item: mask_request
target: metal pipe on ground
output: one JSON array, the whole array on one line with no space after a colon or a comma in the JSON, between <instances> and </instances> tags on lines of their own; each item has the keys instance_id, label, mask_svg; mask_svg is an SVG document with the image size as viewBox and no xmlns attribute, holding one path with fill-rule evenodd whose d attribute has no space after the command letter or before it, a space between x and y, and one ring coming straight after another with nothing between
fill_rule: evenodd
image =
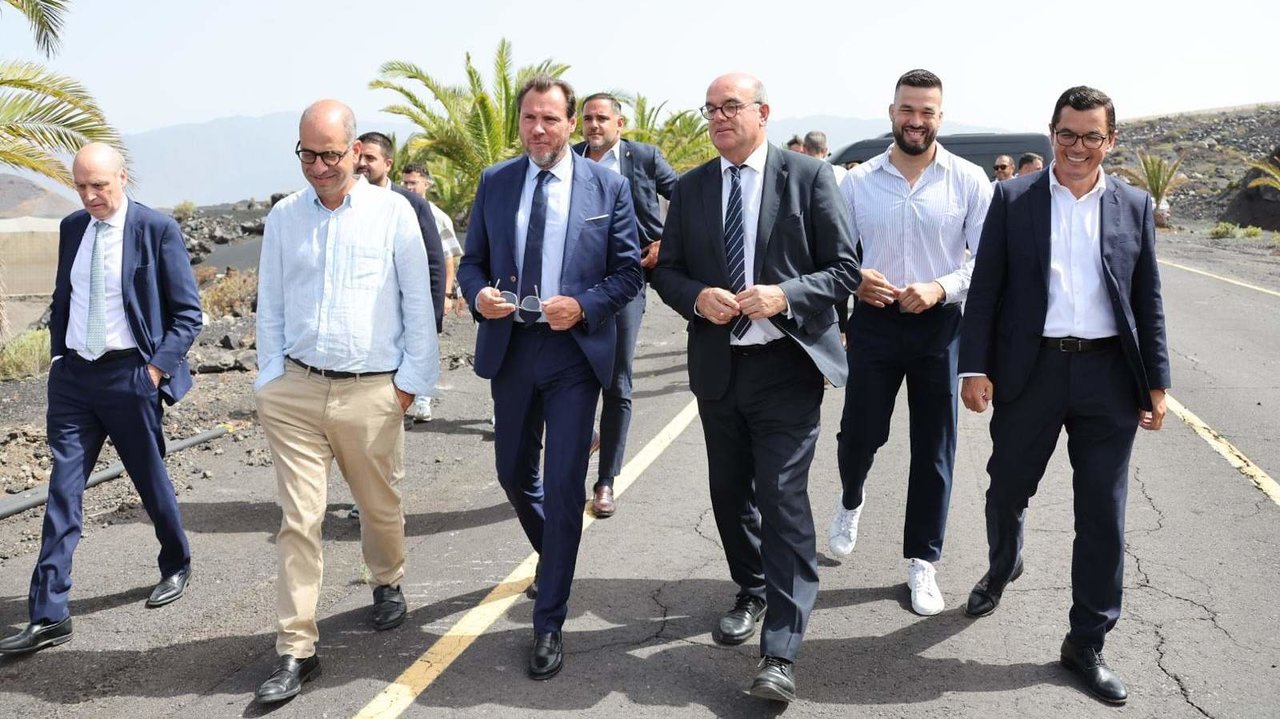
<instances>
[{"instance_id":1,"label":"metal pipe on ground","mask_svg":"<svg viewBox=\"0 0 1280 719\"><path fill-rule=\"evenodd\" d=\"M0 520L46 503L48 496L48 483L41 485L0 501ZM228 434L228 429L224 426L220 426L168 445L167 453L176 452ZM121 476L125 472L122 462L116 462L103 470L90 475L86 484L86 489Z\"/></svg>"}]
</instances>

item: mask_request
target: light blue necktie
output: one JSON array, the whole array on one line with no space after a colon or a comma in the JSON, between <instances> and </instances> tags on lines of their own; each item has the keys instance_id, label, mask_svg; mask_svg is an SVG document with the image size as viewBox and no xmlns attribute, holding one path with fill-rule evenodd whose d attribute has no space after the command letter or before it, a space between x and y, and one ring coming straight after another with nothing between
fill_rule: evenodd
<instances>
[{"instance_id":1,"label":"light blue necktie","mask_svg":"<svg viewBox=\"0 0 1280 719\"><path fill-rule=\"evenodd\" d=\"M90 286L86 328L85 351L95 358L102 354L106 346L105 277L103 257L102 236L108 223L96 220L94 242L91 253Z\"/></svg>"}]
</instances>

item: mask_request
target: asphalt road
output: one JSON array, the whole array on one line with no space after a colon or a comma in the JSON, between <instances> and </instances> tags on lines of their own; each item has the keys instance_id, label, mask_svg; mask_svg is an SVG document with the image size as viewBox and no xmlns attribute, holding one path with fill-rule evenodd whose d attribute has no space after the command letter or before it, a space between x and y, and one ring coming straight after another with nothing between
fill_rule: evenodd
<instances>
[{"instance_id":1,"label":"asphalt road","mask_svg":"<svg viewBox=\"0 0 1280 719\"><path fill-rule=\"evenodd\" d=\"M1141 433L1134 454L1128 517L1125 611L1107 646L1107 659L1130 684L1130 703L1116 710L1088 698L1056 660L1067 624L1072 516L1069 466L1060 450L1032 503L1025 576L1011 586L997 614L975 622L960 611L968 590L985 569L983 514L988 417L964 412L946 555L937 568L948 611L930 619L911 614L900 547L907 459L904 410L872 473L857 551L842 563L822 556L820 597L797 668L800 699L786 716L959 717L1275 717L1280 709L1280 628L1274 609L1280 584L1280 509L1174 416L1160 433ZM524 678L532 603L519 599L408 706L403 716L512 716L571 713L595 716L774 716L778 709L742 694L754 671L758 644L726 649L711 642L709 628L734 597L709 509L701 430L695 419L620 497L617 516L593 523L585 532L566 632L566 669L549 683ZM201 450L215 478L181 495L196 564L189 596L160 611L142 608L155 573L152 528L135 512L86 536L75 557L75 641L27 658L0 660L0 703L6 716L260 716L249 697L272 664L277 511L272 468L241 463L264 443L253 427ZM410 620L394 632L374 633L366 622L371 596L362 574L357 525L344 517L349 495L335 472L325 535L326 576L320 609L324 675L273 716L353 716L470 611L530 553L493 475L487 387L465 367L443 373L446 390L433 422L409 432L405 484ZM1280 473L1276 371L1280 298L1167 267L1163 269L1176 397L1269 473ZM651 296L637 359L636 412L628 456L639 454L687 404L683 322ZM820 539L838 497L834 443L843 392L830 389L810 488ZM0 622L16 627L24 622L30 555L0 568ZM1232 269L1230 257L1172 258L1219 272ZM1280 283L1262 275L1249 280L1280 291Z\"/></svg>"}]
</instances>

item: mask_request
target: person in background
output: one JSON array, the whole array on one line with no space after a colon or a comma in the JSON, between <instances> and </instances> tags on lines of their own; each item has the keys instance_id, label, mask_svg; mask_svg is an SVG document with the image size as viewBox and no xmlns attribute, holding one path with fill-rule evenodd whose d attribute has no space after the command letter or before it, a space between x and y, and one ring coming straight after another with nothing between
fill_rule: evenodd
<instances>
[{"instance_id":1,"label":"person in background","mask_svg":"<svg viewBox=\"0 0 1280 719\"><path fill-rule=\"evenodd\" d=\"M1022 153L1018 161L1017 176L1023 176L1038 172L1043 169L1044 165L1043 159L1039 154L1032 152Z\"/></svg>"},{"instance_id":2,"label":"person in background","mask_svg":"<svg viewBox=\"0 0 1280 719\"><path fill-rule=\"evenodd\" d=\"M1015 175L1015 170L1012 158L1008 155L1001 155L996 157L993 166L994 176L995 174L994 182L1011 179Z\"/></svg>"}]
</instances>

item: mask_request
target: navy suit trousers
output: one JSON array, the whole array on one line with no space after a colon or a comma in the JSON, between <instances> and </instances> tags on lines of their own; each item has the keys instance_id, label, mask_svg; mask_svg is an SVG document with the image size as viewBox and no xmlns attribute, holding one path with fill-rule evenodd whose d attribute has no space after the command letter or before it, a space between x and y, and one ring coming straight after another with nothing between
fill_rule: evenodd
<instances>
[{"instance_id":1,"label":"navy suit trousers","mask_svg":"<svg viewBox=\"0 0 1280 719\"><path fill-rule=\"evenodd\" d=\"M617 338L612 386L603 390L603 396L600 423L600 439L598 485L612 486L614 479L622 470L627 437L632 415L632 373L636 344L646 305L645 285L635 299L623 306L616 316Z\"/></svg>"},{"instance_id":2,"label":"navy suit trousers","mask_svg":"<svg viewBox=\"0 0 1280 719\"><path fill-rule=\"evenodd\" d=\"M552 332L544 323L528 328L515 324L503 363L491 382L495 414L495 449L497 476L534 550L540 554L539 592L533 611L534 630L540 633L560 630L565 620L582 528L591 435L601 386L580 347L568 332ZM544 464L541 458L544 434L546 439Z\"/></svg>"},{"instance_id":3,"label":"navy suit trousers","mask_svg":"<svg viewBox=\"0 0 1280 719\"><path fill-rule=\"evenodd\" d=\"M160 545L158 564L161 578L190 566L190 549L182 527L176 496L164 463L165 448L161 425L162 413L160 398L141 357L134 355L90 363L71 351L53 364L48 381L47 434L53 460L40 552L28 592L31 622L57 622L69 616L72 555L82 533L84 489L105 441L109 436L154 525Z\"/></svg>"}]
</instances>

